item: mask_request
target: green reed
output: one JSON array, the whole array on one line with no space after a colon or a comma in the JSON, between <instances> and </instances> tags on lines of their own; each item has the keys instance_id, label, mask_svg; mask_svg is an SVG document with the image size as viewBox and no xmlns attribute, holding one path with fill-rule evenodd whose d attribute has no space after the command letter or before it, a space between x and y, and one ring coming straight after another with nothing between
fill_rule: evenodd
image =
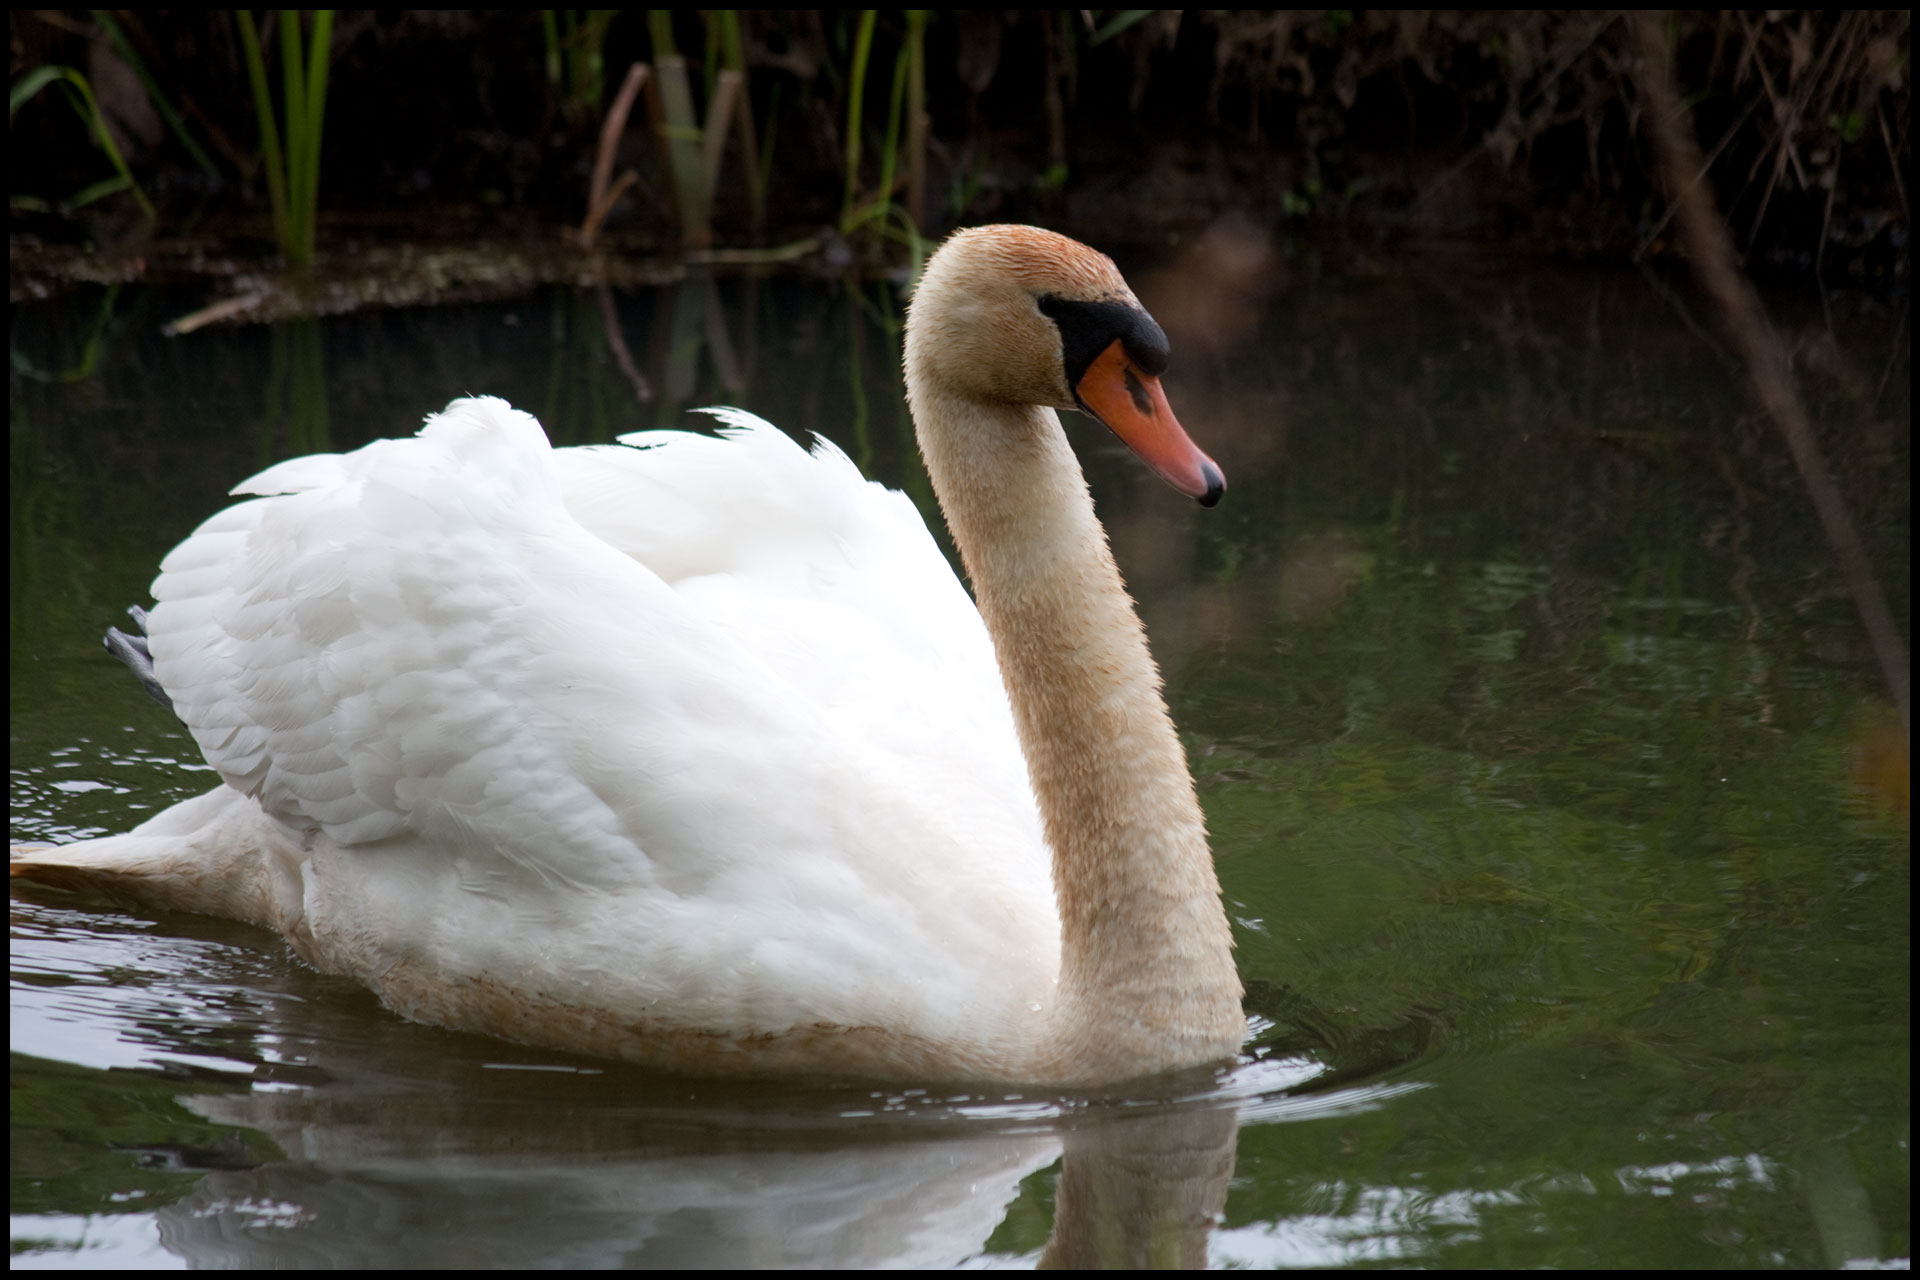
<instances>
[{"instance_id":1,"label":"green reed","mask_svg":"<svg viewBox=\"0 0 1920 1280\"><path fill-rule=\"evenodd\" d=\"M314 10L312 36L303 49L300 11L279 11L284 131L276 121L257 29L251 11L235 11L258 123L277 243L290 264L301 268L311 264L315 246L319 170L333 10Z\"/></svg>"},{"instance_id":2,"label":"green reed","mask_svg":"<svg viewBox=\"0 0 1920 1280\"><path fill-rule=\"evenodd\" d=\"M24 74L10 89L9 102L10 121L21 107L49 85L59 84L78 115L116 170L116 176L90 185L60 204L63 209L78 208L120 191L131 191L143 212L151 219L155 213L151 202L133 177L121 152L113 140L90 84L83 74L69 66L46 65ZM10 207L30 209L51 207L46 202L30 197L10 196Z\"/></svg>"},{"instance_id":3,"label":"green reed","mask_svg":"<svg viewBox=\"0 0 1920 1280\"><path fill-rule=\"evenodd\" d=\"M91 15L112 48L134 73L168 128L207 178L216 180L219 172L213 162L191 134L182 115L146 65L118 19L109 10L92 10Z\"/></svg>"},{"instance_id":4,"label":"green reed","mask_svg":"<svg viewBox=\"0 0 1920 1280\"><path fill-rule=\"evenodd\" d=\"M546 78L563 115L576 124L589 120L599 110L604 91L605 73L604 51L608 29L620 10L540 10Z\"/></svg>"},{"instance_id":5,"label":"green reed","mask_svg":"<svg viewBox=\"0 0 1920 1280\"><path fill-rule=\"evenodd\" d=\"M905 38L896 54L885 128L879 158L879 182L870 200L860 201L863 101L877 11L863 11L855 38L847 87L847 130L844 142L845 188L839 231L849 237L864 229L902 243L908 248L915 277L927 251L919 229L924 212L926 130L924 33L930 10L907 10ZM895 199L905 160L906 203Z\"/></svg>"}]
</instances>

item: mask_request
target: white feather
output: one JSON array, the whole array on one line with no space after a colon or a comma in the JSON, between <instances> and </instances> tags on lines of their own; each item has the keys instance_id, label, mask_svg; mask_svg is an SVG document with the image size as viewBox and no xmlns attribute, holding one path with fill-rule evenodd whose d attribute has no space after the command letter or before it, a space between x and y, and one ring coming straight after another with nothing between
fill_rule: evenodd
<instances>
[{"instance_id":1,"label":"white feather","mask_svg":"<svg viewBox=\"0 0 1920 1280\"><path fill-rule=\"evenodd\" d=\"M751 414L719 410L724 438L652 431L611 446L552 451L536 421L493 398L457 401L413 438L277 465L234 490L262 496L219 513L163 561L151 623L155 670L209 761L257 815L258 877L292 876L298 890L258 891L298 916L277 922L316 962L374 983L405 967L431 966L442 983L502 983L580 1008L649 1011L659 1024L747 1036L783 1033L800 1024L867 1025L883 1012L897 1031L938 1041L988 1038L1042 998L1058 973L1058 930L1048 858L1004 691L979 617L907 498L871 484L830 444L809 453ZM229 840L236 807L193 802L206 817ZM124 840L181 828L178 809Z\"/></svg>"},{"instance_id":2,"label":"white feather","mask_svg":"<svg viewBox=\"0 0 1920 1280\"><path fill-rule=\"evenodd\" d=\"M723 438L649 432L612 447L551 451L537 423L494 399L457 401L413 438L276 466L238 489L258 496L216 516L163 563L149 633L156 676L228 787L128 834L15 859L14 875L92 885L278 928L316 964L360 978L402 1013L427 1021L700 1072L850 1071L868 1075L1104 1082L1225 1060L1241 1042L1240 987L1198 802L1139 622L1052 406L1070 401L1064 334L1037 299L1102 300L1097 328L1132 297L1105 256L1034 227L957 232L929 262L909 314L904 371L928 470L996 623L998 650L907 499L870 484L830 445L807 452L751 415L719 410ZM1118 429L1175 486L1206 501L1220 496L1220 473L1161 408L1139 408L1143 377L1114 338L1115 359L1072 375L1120 414ZM1021 737L1001 680L1015 679Z\"/></svg>"}]
</instances>

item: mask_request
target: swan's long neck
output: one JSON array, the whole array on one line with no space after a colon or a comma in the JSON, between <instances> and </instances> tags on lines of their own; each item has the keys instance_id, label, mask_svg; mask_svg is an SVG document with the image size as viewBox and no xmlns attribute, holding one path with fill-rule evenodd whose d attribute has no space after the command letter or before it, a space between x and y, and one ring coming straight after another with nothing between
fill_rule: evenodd
<instances>
[{"instance_id":1,"label":"swan's long neck","mask_svg":"<svg viewBox=\"0 0 1920 1280\"><path fill-rule=\"evenodd\" d=\"M994 643L1049 842L1063 930L1061 994L1047 1053L1064 1076L1144 1073L1220 1059L1235 1052L1244 1033L1239 984L1197 798L1138 616L1118 574L1078 463L1052 410L944 396L909 374L910 392L923 454Z\"/></svg>"}]
</instances>

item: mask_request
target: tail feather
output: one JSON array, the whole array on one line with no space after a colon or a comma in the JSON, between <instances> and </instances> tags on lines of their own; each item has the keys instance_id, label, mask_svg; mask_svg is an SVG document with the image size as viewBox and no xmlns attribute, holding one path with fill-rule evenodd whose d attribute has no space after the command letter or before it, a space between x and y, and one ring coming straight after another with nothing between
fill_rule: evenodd
<instances>
[{"instance_id":1,"label":"tail feather","mask_svg":"<svg viewBox=\"0 0 1920 1280\"><path fill-rule=\"evenodd\" d=\"M10 880L74 892L98 893L118 899L143 898L131 885L138 875L130 876L125 867L64 859L61 850L77 847L27 844L11 844L9 852Z\"/></svg>"},{"instance_id":2,"label":"tail feather","mask_svg":"<svg viewBox=\"0 0 1920 1280\"><path fill-rule=\"evenodd\" d=\"M120 902L224 916L290 932L299 926L301 910L297 876L285 885L277 883L271 867L299 857L299 847L273 826L249 798L225 786L173 806L129 833L61 845L11 844L9 866L11 882L98 894Z\"/></svg>"},{"instance_id":3,"label":"tail feather","mask_svg":"<svg viewBox=\"0 0 1920 1280\"><path fill-rule=\"evenodd\" d=\"M153 841L123 835L62 845L11 844L9 864L10 880L72 892L96 894L124 903L169 906L180 905L169 881L167 859Z\"/></svg>"}]
</instances>

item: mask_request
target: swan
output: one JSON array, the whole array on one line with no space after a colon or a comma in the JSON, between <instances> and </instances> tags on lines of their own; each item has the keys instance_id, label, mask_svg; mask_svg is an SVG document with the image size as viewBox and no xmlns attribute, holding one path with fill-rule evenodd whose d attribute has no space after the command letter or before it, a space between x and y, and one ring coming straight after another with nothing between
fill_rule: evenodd
<instances>
[{"instance_id":1,"label":"swan","mask_svg":"<svg viewBox=\"0 0 1920 1280\"><path fill-rule=\"evenodd\" d=\"M307 963L361 981L399 1014L426 1023L702 1076L803 1074L1072 1086L1117 1082L1232 1058L1246 1033L1231 941L1193 785L1149 649L1055 410L1078 408L1100 419L1176 490L1212 506L1225 480L1174 419L1160 383L1169 344L1107 257L1060 234L1002 225L956 232L930 260L908 310L904 377L919 444L975 595L970 601L906 496L869 482L828 442L807 451L750 414L720 409L721 436L646 431L609 446L552 449L537 421L494 398L458 399L411 437L277 464L232 491L250 498L215 515L163 560L134 664L173 707L223 782L124 834L15 855L14 876L250 922L280 932Z\"/></svg>"}]
</instances>

